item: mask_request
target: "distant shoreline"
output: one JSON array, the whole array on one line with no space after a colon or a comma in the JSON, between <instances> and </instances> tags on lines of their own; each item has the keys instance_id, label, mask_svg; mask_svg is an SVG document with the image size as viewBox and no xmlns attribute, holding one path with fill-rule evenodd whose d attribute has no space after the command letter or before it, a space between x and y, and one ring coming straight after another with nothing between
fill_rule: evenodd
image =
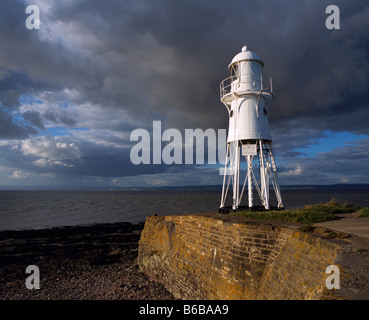
<instances>
[{"instance_id":1,"label":"distant shoreline","mask_svg":"<svg viewBox=\"0 0 369 320\"><path fill-rule=\"evenodd\" d=\"M11 187L0 187L0 192L34 192L41 191L47 192L51 192L56 191L65 192L82 191L91 192L95 191L100 192L107 191L105 192L114 191L137 191L160 190L221 190L223 185L200 185L198 186L175 186L139 187L117 188L97 188L75 187L36 187L23 188ZM281 185L280 188L285 190L290 189L369 189L369 184L330 184L326 185L304 184L299 185Z\"/></svg>"}]
</instances>

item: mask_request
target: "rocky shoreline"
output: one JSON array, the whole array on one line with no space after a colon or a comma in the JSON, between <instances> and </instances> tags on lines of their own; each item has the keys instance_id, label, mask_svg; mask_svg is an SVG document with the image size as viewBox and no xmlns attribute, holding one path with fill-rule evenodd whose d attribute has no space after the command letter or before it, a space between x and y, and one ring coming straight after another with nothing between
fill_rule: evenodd
<instances>
[{"instance_id":1,"label":"rocky shoreline","mask_svg":"<svg viewBox=\"0 0 369 320\"><path fill-rule=\"evenodd\" d=\"M152 280L140 271L137 265L138 244L144 224L117 223L35 230L5 231L0 231L0 300L176 300L170 292L162 285ZM351 276L343 278L340 293L345 294L355 300L368 299L368 289L369 279L368 275L369 241L367 237L346 234L344 238L339 237L335 240L342 245L342 254L339 262ZM36 265L40 271L40 289L26 289L26 280L28 276L25 269L30 265ZM335 232L328 230L328 234L332 236ZM324 232L323 237L328 235Z\"/></svg>"},{"instance_id":2,"label":"rocky shoreline","mask_svg":"<svg viewBox=\"0 0 369 320\"><path fill-rule=\"evenodd\" d=\"M151 280L138 269L136 262L139 238L144 224L118 223L112 224L101 224L89 226L68 227L38 230L4 231L0 232L0 300L173 300L173 296L161 285ZM31 274L26 274L26 268L30 265L36 265L40 271L40 289L27 289L25 284L27 277Z\"/></svg>"}]
</instances>

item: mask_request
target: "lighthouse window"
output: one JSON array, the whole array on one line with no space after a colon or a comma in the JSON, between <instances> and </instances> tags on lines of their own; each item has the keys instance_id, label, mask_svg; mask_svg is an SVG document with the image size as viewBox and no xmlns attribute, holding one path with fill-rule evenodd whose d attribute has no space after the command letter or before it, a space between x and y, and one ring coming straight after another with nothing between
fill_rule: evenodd
<instances>
[{"instance_id":1,"label":"lighthouse window","mask_svg":"<svg viewBox=\"0 0 369 320\"><path fill-rule=\"evenodd\" d=\"M232 78L234 76L238 76L238 64L233 64L235 65L232 65L231 70L231 74Z\"/></svg>"}]
</instances>

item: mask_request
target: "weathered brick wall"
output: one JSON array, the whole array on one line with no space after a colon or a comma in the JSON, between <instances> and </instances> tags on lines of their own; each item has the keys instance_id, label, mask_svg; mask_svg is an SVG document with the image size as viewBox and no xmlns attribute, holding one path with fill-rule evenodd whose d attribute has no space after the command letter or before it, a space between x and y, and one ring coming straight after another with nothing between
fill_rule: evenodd
<instances>
[{"instance_id":1,"label":"weathered brick wall","mask_svg":"<svg viewBox=\"0 0 369 320\"><path fill-rule=\"evenodd\" d=\"M335 245L300 232L265 224L247 224L224 221L213 217L190 215L180 216L152 216L147 218L139 243L138 262L140 269L154 279L162 283L177 297L183 299L319 299L325 284L325 268L334 262L336 251Z\"/></svg>"},{"instance_id":2,"label":"weathered brick wall","mask_svg":"<svg viewBox=\"0 0 369 320\"><path fill-rule=\"evenodd\" d=\"M327 277L325 273L326 267L334 263L338 247L334 244L319 238L314 238L308 234L283 228L280 232L277 241L276 241L260 284L257 297L259 299L297 299L301 300L312 299L320 299L325 287L325 281Z\"/></svg>"}]
</instances>

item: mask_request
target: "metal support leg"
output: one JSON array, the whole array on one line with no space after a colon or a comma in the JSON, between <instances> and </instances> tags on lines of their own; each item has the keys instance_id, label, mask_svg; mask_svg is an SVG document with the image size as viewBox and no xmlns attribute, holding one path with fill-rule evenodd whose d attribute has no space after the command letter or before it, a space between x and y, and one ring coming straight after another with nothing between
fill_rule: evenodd
<instances>
[{"instance_id":1,"label":"metal support leg","mask_svg":"<svg viewBox=\"0 0 369 320\"><path fill-rule=\"evenodd\" d=\"M252 208L253 206L253 197L252 178L252 164L253 156L249 155L247 157L247 163L248 173L247 171L248 179L248 204L249 208Z\"/></svg>"}]
</instances>

